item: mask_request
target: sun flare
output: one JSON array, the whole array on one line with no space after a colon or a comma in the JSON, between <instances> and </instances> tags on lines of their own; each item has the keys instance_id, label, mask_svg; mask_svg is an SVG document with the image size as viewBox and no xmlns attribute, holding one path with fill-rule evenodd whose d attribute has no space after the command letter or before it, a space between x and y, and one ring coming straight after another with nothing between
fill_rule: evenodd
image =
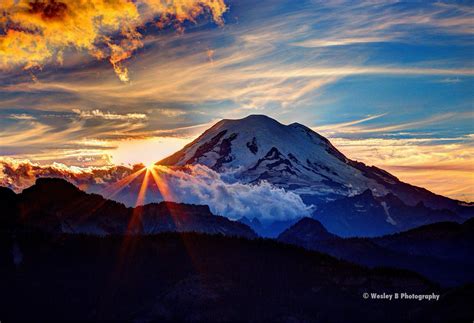
<instances>
[{"instance_id":1,"label":"sun flare","mask_svg":"<svg viewBox=\"0 0 474 323\"><path fill-rule=\"evenodd\" d=\"M194 138L180 138L157 137L149 139L127 140L118 143L118 147L110 153L114 164L135 164L142 163L145 165L153 165L162 159L170 155L180 149L191 141Z\"/></svg>"},{"instance_id":2,"label":"sun flare","mask_svg":"<svg viewBox=\"0 0 474 323\"><path fill-rule=\"evenodd\" d=\"M152 171L154 169L155 165L156 164L152 163L147 165L146 166L147 171Z\"/></svg>"}]
</instances>

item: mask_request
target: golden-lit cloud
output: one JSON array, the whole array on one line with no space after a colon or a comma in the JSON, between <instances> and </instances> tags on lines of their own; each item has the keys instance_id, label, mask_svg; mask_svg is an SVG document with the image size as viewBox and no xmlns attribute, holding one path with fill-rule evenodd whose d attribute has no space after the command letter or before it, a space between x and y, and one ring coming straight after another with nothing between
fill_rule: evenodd
<instances>
[{"instance_id":1,"label":"golden-lit cloud","mask_svg":"<svg viewBox=\"0 0 474 323\"><path fill-rule=\"evenodd\" d=\"M474 147L472 143L472 139L467 136L462 138L419 138L397 139L369 138L363 139L331 138L331 142L349 158L361 161L370 165L374 165L390 172L401 180L411 184L426 188L436 193L457 199L468 201L474 201Z\"/></svg>"},{"instance_id":2,"label":"golden-lit cloud","mask_svg":"<svg viewBox=\"0 0 474 323\"><path fill-rule=\"evenodd\" d=\"M194 137L190 138L157 137L156 137L147 139L125 140L117 142L116 141L117 149L109 152L111 156L111 161L115 164L133 164L142 163L146 165L152 164L174 153L179 150L194 139Z\"/></svg>"},{"instance_id":3,"label":"golden-lit cloud","mask_svg":"<svg viewBox=\"0 0 474 323\"><path fill-rule=\"evenodd\" d=\"M0 148L2 155L8 151L8 155L18 158L25 158L44 163L61 162L71 165L92 165L97 166L117 164L151 163L161 159L180 149L195 136L188 136L184 138L176 138L174 133L194 133L208 125L165 131L140 131L144 126L143 121L147 119L145 114L119 114L111 112L98 112L93 110L80 113L71 121L57 125L45 124L27 115L18 115L16 126L8 127L0 131L2 142ZM90 128L86 127L87 121L93 121Z\"/></svg>"},{"instance_id":4,"label":"golden-lit cloud","mask_svg":"<svg viewBox=\"0 0 474 323\"><path fill-rule=\"evenodd\" d=\"M65 52L71 50L85 51L97 59L107 59L112 65L120 80L125 82L129 80L128 69L121 63L126 59L130 58L134 51L143 46L140 33L137 29L146 23L155 22L161 27L171 24L178 25L185 21L194 21L197 17L206 12L210 12L215 22L219 24L223 24L222 15L227 9L224 0L140 0L136 1L124 0L33 0L6 0L0 2L0 28L3 32L0 36L0 68L5 69L14 66L21 66L26 69L41 67L47 63L52 62L63 63Z\"/></svg>"}]
</instances>

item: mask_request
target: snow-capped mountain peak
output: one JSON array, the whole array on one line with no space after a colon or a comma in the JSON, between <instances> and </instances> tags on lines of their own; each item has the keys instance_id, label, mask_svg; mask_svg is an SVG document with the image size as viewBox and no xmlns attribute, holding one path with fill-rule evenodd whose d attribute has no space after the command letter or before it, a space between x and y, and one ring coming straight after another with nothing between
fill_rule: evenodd
<instances>
[{"instance_id":1,"label":"snow-capped mountain peak","mask_svg":"<svg viewBox=\"0 0 474 323\"><path fill-rule=\"evenodd\" d=\"M162 165L181 166L192 164L201 164L222 173L230 172L242 183L255 183L263 180L300 195L306 203L317 205L324 202L357 195L370 190L374 196L384 196L391 193L401 199L405 204L413 206L420 202L433 209L449 209L459 214L472 215L471 205L463 206L461 202L434 194L425 189L402 182L389 173L374 166L369 166L346 157L332 145L330 141L302 124L296 123L285 125L265 115L251 115L241 119L225 119L220 121L206 131L202 135L179 151L157 163Z\"/></svg>"},{"instance_id":2,"label":"snow-capped mountain peak","mask_svg":"<svg viewBox=\"0 0 474 323\"><path fill-rule=\"evenodd\" d=\"M384 187L375 180L364 176L363 172L352 165L351 161L335 148L328 140L307 127L298 123L284 125L273 119L263 115L251 115L245 118L236 120L225 119L217 123L194 141L175 154L163 160L158 164L180 166L188 164L203 164L219 172L238 169L239 179L245 182L256 182L265 180L278 186L296 191L302 194L308 194L329 197L336 195L346 196L361 192L369 188L380 194L386 194Z\"/></svg>"}]
</instances>

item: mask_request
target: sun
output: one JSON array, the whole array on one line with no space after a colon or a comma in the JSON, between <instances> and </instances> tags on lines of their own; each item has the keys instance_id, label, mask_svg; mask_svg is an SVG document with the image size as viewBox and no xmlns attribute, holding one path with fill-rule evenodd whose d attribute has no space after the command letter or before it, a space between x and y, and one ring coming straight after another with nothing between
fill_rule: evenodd
<instances>
[{"instance_id":1,"label":"sun","mask_svg":"<svg viewBox=\"0 0 474 323\"><path fill-rule=\"evenodd\" d=\"M149 139L125 140L117 143L117 148L110 152L112 159L115 164L135 164L142 163L146 165L154 163L172 154L181 149L195 138L193 135L189 137L177 138L157 137Z\"/></svg>"},{"instance_id":2,"label":"sun","mask_svg":"<svg viewBox=\"0 0 474 323\"><path fill-rule=\"evenodd\" d=\"M154 169L155 168L155 164L153 163L151 163L147 165L146 166L147 171L150 171Z\"/></svg>"}]
</instances>

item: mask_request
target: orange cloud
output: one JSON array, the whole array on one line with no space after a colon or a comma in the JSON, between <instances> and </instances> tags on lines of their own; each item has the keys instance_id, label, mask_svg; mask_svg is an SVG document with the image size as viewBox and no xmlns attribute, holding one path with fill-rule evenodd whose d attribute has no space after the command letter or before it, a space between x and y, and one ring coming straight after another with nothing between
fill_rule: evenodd
<instances>
[{"instance_id":1,"label":"orange cloud","mask_svg":"<svg viewBox=\"0 0 474 323\"><path fill-rule=\"evenodd\" d=\"M148 22L155 22L162 26L172 23L176 26L185 21L194 21L199 16L207 12L211 14L215 22L219 24L223 24L222 15L227 9L224 0L139 0L135 1L127 0L5 0L0 2L0 69L6 69L15 66L21 66L25 69L42 66L47 63L52 62L62 63L64 52L71 49L87 52L97 59L108 59L121 81L129 81L128 69L122 65L123 61L131 57L135 50L142 46L141 35L136 29Z\"/></svg>"},{"instance_id":2,"label":"orange cloud","mask_svg":"<svg viewBox=\"0 0 474 323\"><path fill-rule=\"evenodd\" d=\"M370 165L374 165L390 172L401 180L428 189L433 192L464 201L474 201L474 150L471 139L467 136L459 138L420 138L392 139L370 138L364 139L330 138L332 143L345 154L353 159L361 161Z\"/></svg>"}]
</instances>

